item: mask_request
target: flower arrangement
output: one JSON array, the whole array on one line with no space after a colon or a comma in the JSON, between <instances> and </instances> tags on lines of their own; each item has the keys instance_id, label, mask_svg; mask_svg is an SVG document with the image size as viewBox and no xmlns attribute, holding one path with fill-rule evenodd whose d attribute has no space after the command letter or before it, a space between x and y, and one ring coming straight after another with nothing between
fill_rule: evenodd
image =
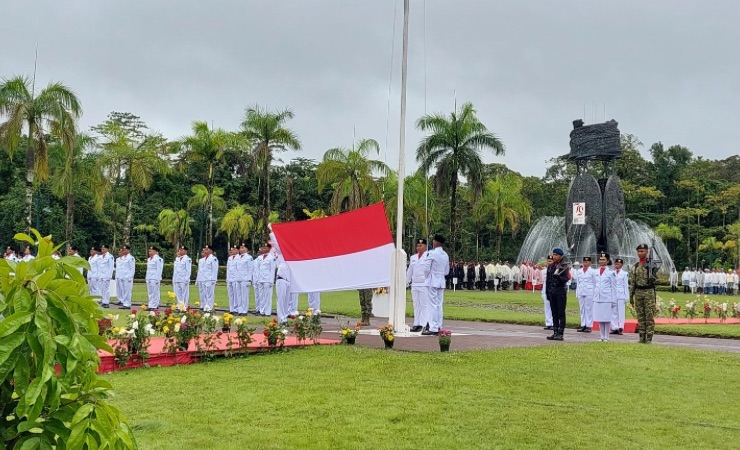
<instances>
[{"instance_id":1,"label":"flower arrangement","mask_svg":"<svg viewBox=\"0 0 740 450\"><path fill-rule=\"evenodd\" d=\"M133 310L128 319L127 327L118 329L118 339L114 346L114 356L116 361L119 365L124 366L132 355L137 355L144 363L149 356L148 349L150 337L156 333L155 326L151 324L147 314L143 311Z\"/></svg>"},{"instance_id":2,"label":"flower arrangement","mask_svg":"<svg viewBox=\"0 0 740 450\"><path fill-rule=\"evenodd\" d=\"M236 334L240 349L245 349L253 340L253 335L255 331L255 328L251 328L247 325L247 321L241 318L237 318L234 320L234 324L236 327Z\"/></svg>"},{"instance_id":3,"label":"flower arrangement","mask_svg":"<svg viewBox=\"0 0 740 450\"><path fill-rule=\"evenodd\" d=\"M111 319L107 318L102 318L97 320L98 329L98 333L100 336L111 337L113 328Z\"/></svg>"},{"instance_id":4,"label":"flower arrangement","mask_svg":"<svg viewBox=\"0 0 740 450\"><path fill-rule=\"evenodd\" d=\"M733 317L736 318L740 318L740 303L734 302L733 305Z\"/></svg>"},{"instance_id":5,"label":"flower arrangement","mask_svg":"<svg viewBox=\"0 0 740 450\"><path fill-rule=\"evenodd\" d=\"M188 307L187 308L181 303L178 307L178 312L174 315L178 319L173 330L177 339L177 343L180 350L187 350L190 342L200 334L199 327L201 316L199 312Z\"/></svg>"},{"instance_id":6,"label":"flower arrangement","mask_svg":"<svg viewBox=\"0 0 740 450\"><path fill-rule=\"evenodd\" d=\"M362 322L358 322L353 329L351 328L348 323L341 326L340 332L341 336L341 342L350 345L355 345L355 340L359 331L361 327L360 324Z\"/></svg>"},{"instance_id":7,"label":"flower arrangement","mask_svg":"<svg viewBox=\"0 0 740 450\"><path fill-rule=\"evenodd\" d=\"M320 336L323 331L323 326L321 320L321 311L317 309L317 311L310 307L306 313L309 323L309 332L308 334L314 343L317 343Z\"/></svg>"},{"instance_id":8,"label":"flower arrangement","mask_svg":"<svg viewBox=\"0 0 740 450\"><path fill-rule=\"evenodd\" d=\"M658 317L664 317L667 307L660 296L657 296L655 306L655 315Z\"/></svg>"},{"instance_id":9,"label":"flower arrangement","mask_svg":"<svg viewBox=\"0 0 740 450\"><path fill-rule=\"evenodd\" d=\"M277 346L282 347L284 343L285 338L288 332L288 330L284 328L278 323L277 319L273 319L272 321L268 323L263 331L263 334L267 340L269 346L273 347Z\"/></svg>"},{"instance_id":10,"label":"flower arrangement","mask_svg":"<svg viewBox=\"0 0 740 450\"><path fill-rule=\"evenodd\" d=\"M440 329L438 335L439 339L440 351L444 352L448 351L451 343L451 339L452 333L450 330L444 330Z\"/></svg>"},{"instance_id":11,"label":"flower arrangement","mask_svg":"<svg viewBox=\"0 0 740 450\"><path fill-rule=\"evenodd\" d=\"M222 325L222 331L225 332L230 332L231 328L231 325L234 317L233 314L228 313L224 313L222 320L223 320Z\"/></svg>"},{"instance_id":12,"label":"flower arrangement","mask_svg":"<svg viewBox=\"0 0 740 450\"><path fill-rule=\"evenodd\" d=\"M697 314L697 301L690 301L685 304L685 308L684 312L686 316L689 320L690 322Z\"/></svg>"},{"instance_id":13,"label":"flower arrangement","mask_svg":"<svg viewBox=\"0 0 740 450\"><path fill-rule=\"evenodd\" d=\"M713 304L713 308L715 312L720 319L720 322L723 323L725 322L728 316L728 303L722 303L716 302Z\"/></svg>"},{"instance_id":14,"label":"flower arrangement","mask_svg":"<svg viewBox=\"0 0 740 450\"><path fill-rule=\"evenodd\" d=\"M377 287L379 288L373 288L372 291L374 292L372 293L377 295L388 294L389 290L389 288L387 287Z\"/></svg>"},{"instance_id":15,"label":"flower arrangement","mask_svg":"<svg viewBox=\"0 0 740 450\"><path fill-rule=\"evenodd\" d=\"M703 312L705 320L705 324L706 323L711 314L712 309L712 305L708 298L706 296L705 299L703 303Z\"/></svg>"},{"instance_id":16,"label":"flower arrangement","mask_svg":"<svg viewBox=\"0 0 740 450\"><path fill-rule=\"evenodd\" d=\"M386 326L378 328L380 336L384 342L386 348L388 349L393 348L394 341L395 339L393 329L393 325L391 324L386 325Z\"/></svg>"},{"instance_id":17,"label":"flower arrangement","mask_svg":"<svg viewBox=\"0 0 740 450\"><path fill-rule=\"evenodd\" d=\"M302 343L309 337L310 333L311 317L308 315L310 312L305 315L301 314L298 310L289 316L287 325L291 329L293 333L296 337L298 341Z\"/></svg>"}]
</instances>

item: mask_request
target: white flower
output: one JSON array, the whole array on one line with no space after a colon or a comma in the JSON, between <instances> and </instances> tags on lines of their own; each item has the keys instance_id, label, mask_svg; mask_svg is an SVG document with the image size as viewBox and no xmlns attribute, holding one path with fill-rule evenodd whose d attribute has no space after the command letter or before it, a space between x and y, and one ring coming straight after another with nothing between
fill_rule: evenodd
<instances>
[{"instance_id":1,"label":"white flower","mask_svg":"<svg viewBox=\"0 0 740 450\"><path fill-rule=\"evenodd\" d=\"M119 319L119 315L117 314L113 316L113 320L116 321Z\"/></svg>"},{"instance_id":2,"label":"white flower","mask_svg":"<svg viewBox=\"0 0 740 450\"><path fill-rule=\"evenodd\" d=\"M156 316L155 312L154 311L150 311L149 314L149 316Z\"/></svg>"},{"instance_id":3,"label":"white flower","mask_svg":"<svg viewBox=\"0 0 740 450\"><path fill-rule=\"evenodd\" d=\"M234 323L238 326L242 324L242 322L243 322L241 318L236 318L238 319L235 319Z\"/></svg>"},{"instance_id":4,"label":"white flower","mask_svg":"<svg viewBox=\"0 0 740 450\"><path fill-rule=\"evenodd\" d=\"M298 317L299 320L303 320L304 319L304 315L303 317L302 315Z\"/></svg>"},{"instance_id":5,"label":"white flower","mask_svg":"<svg viewBox=\"0 0 740 450\"><path fill-rule=\"evenodd\" d=\"M184 302L179 302L176 309L184 311L186 308L184 304Z\"/></svg>"},{"instance_id":6,"label":"white flower","mask_svg":"<svg viewBox=\"0 0 740 450\"><path fill-rule=\"evenodd\" d=\"M186 316L183 316L180 321L181 324L184 324L186 322L187 318Z\"/></svg>"},{"instance_id":7,"label":"white flower","mask_svg":"<svg viewBox=\"0 0 740 450\"><path fill-rule=\"evenodd\" d=\"M132 329L128 331L128 335L132 337L136 337L136 331L133 329Z\"/></svg>"},{"instance_id":8,"label":"white flower","mask_svg":"<svg viewBox=\"0 0 740 450\"><path fill-rule=\"evenodd\" d=\"M287 335L288 334L288 330L287 329L283 329L282 332L283 335Z\"/></svg>"},{"instance_id":9,"label":"white flower","mask_svg":"<svg viewBox=\"0 0 740 450\"><path fill-rule=\"evenodd\" d=\"M121 328L119 332L120 335L123 336L127 335L128 333L128 332L125 328Z\"/></svg>"},{"instance_id":10,"label":"white flower","mask_svg":"<svg viewBox=\"0 0 740 450\"><path fill-rule=\"evenodd\" d=\"M292 314L293 316L297 316L301 313L297 310L293 312Z\"/></svg>"},{"instance_id":11,"label":"white flower","mask_svg":"<svg viewBox=\"0 0 740 450\"><path fill-rule=\"evenodd\" d=\"M222 319L218 316L213 316L214 322L217 323Z\"/></svg>"},{"instance_id":12,"label":"white flower","mask_svg":"<svg viewBox=\"0 0 740 450\"><path fill-rule=\"evenodd\" d=\"M130 318L134 319L132 318L136 318L136 314L132 314L131 313Z\"/></svg>"},{"instance_id":13,"label":"white flower","mask_svg":"<svg viewBox=\"0 0 740 450\"><path fill-rule=\"evenodd\" d=\"M150 335L154 335L155 334L155 330L154 329L150 329L148 330Z\"/></svg>"},{"instance_id":14,"label":"white flower","mask_svg":"<svg viewBox=\"0 0 740 450\"><path fill-rule=\"evenodd\" d=\"M206 319L210 317L210 313L205 313L204 315L204 319Z\"/></svg>"},{"instance_id":15,"label":"white flower","mask_svg":"<svg viewBox=\"0 0 740 450\"><path fill-rule=\"evenodd\" d=\"M314 314L316 315L320 315L321 314L321 310L319 309L317 309Z\"/></svg>"},{"instance_id":16,"label":"white flower","mask_svg":"<svg viewBox=\"0 0 740 450\"><path fill-rule=\"evenodd\" d=\"M204 306L203 309L203 311L209 311L211 310L210 306Z\"/></svg>"},{"instance_id":17,"label":"white flower","mask_svg":"<svg viewBox=\"0 0 740 450\"><path fill-rule=\"evenodd\" d=\"M722 306L722 311L725 312L726 312L728 308L728 304L727 303L723 303Z\"/></svg>"},{"instance_id":18,"label":"white flower","mask_svg":"<svg viewBox=\"0 0 740 450\"><path fill-rule=\"evenodd\" d=\"M132 324L132 328L135 329L139 328L138 327L138 321L134 321Z\"/></svg>"},{"instance_id":19,"label":"white flower","mask_svg":"<svg viewBox=\"0 0 740 450\"><path fill-rule=\"evenodd\" d=\"M181 331L180 330L180 324L178 323L176 323L174 327L174 331L177 332Z\"/></svg>"},{"instance_id":20,"label":"white flower","mask_svg":"<svg viewBox=\"0 0 740 450\"><path fill-rule=\"evenodd\" d=\"M149 331L153 329L153 326L150 324L146 324L145 326L145 330Z\"/></svg>"}]
</instances>

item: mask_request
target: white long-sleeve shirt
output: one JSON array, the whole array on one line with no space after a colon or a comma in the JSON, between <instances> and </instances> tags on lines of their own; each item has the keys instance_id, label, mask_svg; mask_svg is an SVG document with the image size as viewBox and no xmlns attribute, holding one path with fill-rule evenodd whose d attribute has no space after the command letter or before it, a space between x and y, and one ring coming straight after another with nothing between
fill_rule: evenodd
<instances>
[{"instance_id":1,"label":"white long-sleeve shirt","mask_svg":"<svg viewBox=\"0 0 740 450\"><path fill-rule=\"evenodd\" d=\"M131 254L127 254L116 259L115 268L116 279L123 280L133 280L135 273L135 258Z\"/></svg>"},{"instance_id":2,"label":"white long-sleeve shirt","mask_svg":"<svg viewBox=\"0 0 740 450\"><path fill-rule=\"evenodd\" d=\"M254 261L251 255L246 253L238 255L236 268L237 276L237 281L243 282L247 282L252 283L253 278L254 266Z\"/></svg>"},{"instance_id":3,"label":"white long-sleeve shirt","mask_svg":"<svg viewBox=\"0 0 740 450\"><path fill-rule=\"evenodd\" d=\"M102 279L108 280L112 278L115 267L115 260L114 256L109 253L101 253L99 256L100 259L99 264L99 278Z\"/></svg>"},{"instance_id":4,"label":"white long-sleeve shirt","mask_svg":"<svg viewBox=\"0 0 740 450\"><path fill-rule=\"evenodd\" d=\"M88 261L90 268L87 273L87 278L88 280L92 279L96 279L100 278L100 255L97 254L88 258Z\"/></svg>"},{"instance_id":5,"label":"white long-sleeve shirt","mask_svg":"<svg viewBox=\"0 0 740 450\"><path fill-rule=\"evenodd\" d=\"M147 258L147 269L145 279L155 281L162 281L163 260L160 256L156 254L152 256Z\"/></svg>"},{"instance_id":6,"label":"white long-sleeve shirt","mask_svg":"<svg viewBox=\"0 0 740 450\"><path fill-rule=\"evenodd\" d=\"M442 247L437 247L427 252L426 258L431 259L430 270L429 275L425 283L427 286L437 288L445 288L445 277L449 272L449 257Z\"/></svg>"},{"instance_id":7,"label":"white long-sleeve shirt","mask_svg":"<svg viewBox=\"0 0 740 450\"><path fill-rule=\"evenodd\" d=\"M188 255L176 256L174 260L173 275L173 283L188 283L190 282L192 267L192 260Z\"/></svg>"},{"instance_id":8,"label":"white long-sleeve shirt","mask_svg":"<svg viewBox=\"0 0 740 450\"><path fill-rule=\"evenodd\" d=\"M226 282L234 282L238 281L238 275L237 266L238 260L241 256L238 254L234 254L229 256L226 262Z\"/></svg>"},{"instance_id":9,"label":"white long-sleeve shirt","mask_svg":"<svg viewBox=\"0 0 740 450\"><path fill-rule=\"evenodd\" d=\"M218 262L217 258L213 255L209 255L209 256L202 258L198 261L198 269L197 273L196 282L211 281L217 281L218 275Z\"/></svg>"}]
</instances>

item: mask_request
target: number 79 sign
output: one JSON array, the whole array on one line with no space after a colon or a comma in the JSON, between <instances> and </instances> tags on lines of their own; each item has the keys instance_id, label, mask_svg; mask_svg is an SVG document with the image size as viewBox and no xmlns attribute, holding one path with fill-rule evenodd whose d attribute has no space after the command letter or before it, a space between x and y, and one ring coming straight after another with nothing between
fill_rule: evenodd
<instances>
[{"instance_id":1,"label":"number 79 sign","mask_svg":"<svg viewBox=\"0 0 740 450\"><path fill-rule=\"evenodd\" d=\"M583 202L579 202L577 203L573 203L573 216L572 223L579 225L586 223L586 204Z\"/></svg>"}]
</instances>

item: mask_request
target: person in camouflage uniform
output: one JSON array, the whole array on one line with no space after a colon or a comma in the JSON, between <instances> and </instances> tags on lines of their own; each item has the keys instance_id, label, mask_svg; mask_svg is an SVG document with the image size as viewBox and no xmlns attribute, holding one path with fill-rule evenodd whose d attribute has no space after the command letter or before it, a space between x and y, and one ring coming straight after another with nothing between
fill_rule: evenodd
<instances>
[{"instance_id":1,"label":"person in camouflage uniform","mask_svg":"<svg viewBox=\"0 0 740 450\"><path fill-rule=\"evenodd\" d=\"M366 326L370 326L370 318L372 315L372 289L358 289L359 297L362 316L361 325Z\"/></svg>"},{"instance_id":2,"label":"person in camouflage uniform","mask_svg":"<svg viewBox=\"0 0 740 450\"><path fill-rule=\"evenodd\" d=\"M651 344L655 326L654 317L656 302L655 286L657 269L651 266L648 262L648 254L649 248L647 244L641 244L637 246L637 255L639 260L633 267L631 279L631 289L630 302L636 309L638 320L638 330L640 338L640 343Z\"/></svg>"}]
</instances>

